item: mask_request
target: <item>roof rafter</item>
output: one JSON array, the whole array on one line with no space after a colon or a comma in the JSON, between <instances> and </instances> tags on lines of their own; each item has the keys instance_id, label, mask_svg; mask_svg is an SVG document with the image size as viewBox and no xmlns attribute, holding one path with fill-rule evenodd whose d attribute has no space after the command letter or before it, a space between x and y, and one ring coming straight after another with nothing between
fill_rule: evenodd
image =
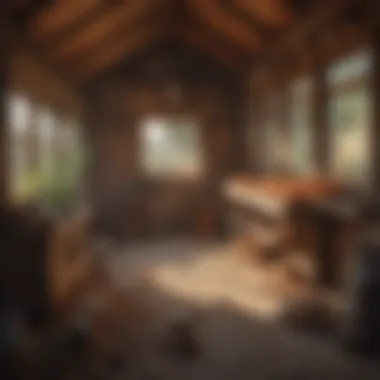
<instances>
[{"instance_id":1,"label":"roof rafter","mask_svg":"<svg viewBox=\"0 0 380 380\"><path fill-rule=\"evenodd\" d=\"M72 35L51 51L55 59L69 60L91 49L95 41L103 41L112 36L117 36L117 34L125 31L126 27L131 26L135 23L137 24L141 19L155 13L162 15L162 3L156 3L156 6L152 6L151 0L141 0L128 3L121 8L116 8L105 15L100 19L91 23L77 33Z\"/></svg>"},{"instance_id":2,"label":"roof rafter","mask_svg":"<svg viewBox=\"0 0 380 380\"><path fill-rule=\"evenodd\" d=\"M286 2L286 0L230 0L248 14L254 15L258 18L264 23L278 29L288 26L293 17L292 11L289 6Z\"/></svg>"},{"instance_id":3,"label":"roof rafter","mask_svg":"<svg viewBox=\"0 0 380 380\"><path fill-rule=\"evenodd\" d=\"M209 38L205 36L200 32L195 29L191 28L185 28L182 33L182 38L184 42L189 44L198 49L203 51L210 56L224 65L230 68L236 69L242 66L243 62L247 63L246 59L240 55L233 54L231 51L220 45L216 44L214 40Z\"/></svg>"},{"instance_id":4,"label":"roof rafter","mask_svg":"<svg viewBox=\"0 0 380 380\"><path fill-rule=\"evenodd\" d=\"M260 49L262 41L260 39L259 35L250 28L243 24L241 22L230 15L229 11L220 6L219 0L211 0L207 1L201 0L191 0L187 2L187 7L193 16L205 23L207 23L213 28L230 36L235 39L237 44L249 51L256 51Z\"/></svg>"},{"instance_id":5,"label":"roof rafter","mask_svg":"<svg viewBox=\"0 0 380 380\"><path fill-rule=\"evenodd\" d=\"M88 15L94 12L103 11L104 4L102 0L61 0L59 1L55 1L52 6L46 9L30 22L29 27L31 34L42 42L48 42L61 33L64 34L69 27Z\"/></svg>"},{"instance_id":6,"label":"roof rafter","mask_svg":"<svg viewBox=\"0 0 380 380\"><path fill-rule=\"evenodd\" d=\"M254 11L249 12L245 9L240 6L236 1L232 0L219 0L221 4L225 9L229 11L232 16L238 19L241 23L246 25L246 27L251 29L253 33L257 33L260 37L260 39L264 42L272 38L276 32L276 28L262 20L260 16Z\"/></svg>"},{"instance_id":7,"label":"roof rafter","mask_svg":"<svg viewBox=\"0 0 380 380\"><path fill-rule=\"evenodd\" d=\"M129 55L134 54L146 46L166 37L170 32L170 30L165 23L161 22L147 26L145 25L128 37L122 36L107 43L101 44L97 50L79 63L72 67L74 73L77 80L82 82L87 80L99 72L123 59Z\"/></svg>"}]
</instances>

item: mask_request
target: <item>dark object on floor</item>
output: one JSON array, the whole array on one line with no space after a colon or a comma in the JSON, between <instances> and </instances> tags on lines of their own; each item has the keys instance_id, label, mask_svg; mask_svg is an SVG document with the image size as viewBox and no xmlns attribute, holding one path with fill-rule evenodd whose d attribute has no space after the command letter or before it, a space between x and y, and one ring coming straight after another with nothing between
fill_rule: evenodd
<instances>
[{"instance_id":1,"label":"dark object on floor","mask_svg":"<svg viewBox=\"0 0 380 380\"><path fill-rule=\"evenodd\" d=\"M120 373L126 366L127 362L125 358L125 355L121 354L117 355L116 354L114 355L110 355L107 360L108 365L108 369L109 369L111 373Z\"/></svg>"},{"instance_id":2,"label":"dark object on floor","mask_svg":"<svg viewBox=\"0 0 380 380\"><path fill-rule=\"evenodd\" d=\"M371 358L380 356L380 242L370 242L362 245L359 252L358 259L358 265L355 266L357 273L355 273L355 280L353 284L352 301L349 306L345 326L343 333L343 342L345 349L353 353L363 355Z\"/></svg>"},{"instance_id":3,"label":"dark object on floor","mask_svg":"<svg viewBox=\"0 0 380 380\"><path fill-rule=\"evenodd\" d=\"M69 353L74 357L78 358L84 355L88 346L88 331L84 330L78 328L73 330L63 343L63 350Z\"/></svg>"},{"instance_id":4,"label":"dark object on floor","mask_svg":"<svg viewBox=\"0 0 380 380\"><path fill-rule=\"evenodd\" d=\"M331 310L329 310L328 305L323 304L319 299L310 299L308 300L300 301L288 306L282 317L283 317L283 322L297 331L299 331L321 335L330 335L336 331L336 321L334 318Z\"/></svg>"},{"instance_id":5,"label":"dark object on floor","mask_svg":"<svg viewBox=\"0 0 380 380\"><path fill-rule=\"evenodd\" d=\"M39 378L42 380L53 380L66 379L72 371L78 370L84 362L88 343L88 337L87 332L79 329L74 329L55 342L49 347L47 348L43 367Z\"/></svg>"},{"instance_id":6,"label":"dark object on floor","mask_svg":"<svg viewBox=\"0 0 380 380\"><path fill-rule=\"evenodd\" d=\"M25 356L26 328L25 319L21 312L8 310L2 305L0 316L0 379L5 379L10 380L15 379L20 380L25 379L29 379L29 370Z\"/></svg>"},{"instance_id":7,"label":"dark object on floor","mask_svg":"<svg viewBox=\"0 0 380 380\"><path fill-rule=\"evenodd\" d=\"M3 310L16 310L23 315L27 327L33 330L43 328L50 320L50 302L49 287L50 282L47 268L49 251L50 238L54 224L53 219L32 205L26 206L5 205L0 208L0 250L1 254L0 271L1 304Z\"/></svg>"},{"instance_id":8,"label":"dark object on floor","mask_svg":"<svg viewBox=\"0 0 380 380\"><path fill-rule=\"evenodd\" d=\"M200 343L197 334L196 327L194 321L189 320L180 321L172 322L168 328L168 332L166 344L169 353L180 359L185 360L194 360L200 355L201 351Z\"/></svg>"}]
</instances>

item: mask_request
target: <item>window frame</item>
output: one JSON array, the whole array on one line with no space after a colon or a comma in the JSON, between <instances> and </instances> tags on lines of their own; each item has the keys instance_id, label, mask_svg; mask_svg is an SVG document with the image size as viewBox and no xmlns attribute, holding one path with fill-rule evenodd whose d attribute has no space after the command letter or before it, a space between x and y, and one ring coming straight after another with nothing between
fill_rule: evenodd
<instances>
[{"instance_id":1,"label":"window frame","mask_svg":"<svg viewBox=\"0 0 380 380\"><path fill-rule=\"evenodd\" d=\"M16 88L9 91L7 95L6 117L7 125L7 134L9 142L7 145L7 151L8 181L9 185L7 189L8 194L11 200L16 200L20 198L21 177L25 176L28 171L29 173L29 153L27 144L31 131L35 124L35 103L33 98L29 96L26 92L18 88ZM14 116L14 105L11 104L18 98L24 100L28 108L25 124L22 128L22 131L17 131L16 123L13 118Z\"/></svg>"},{"instance_id":2,"label":"window frame","mask_svg":"<svg viewBox=\"0 0 380 380\"><path fill-rule=\"evenodd\" d=\"M263 156L264 172L268 175L274 174L278 171L279 167L278 147L280 136L283 132L283 127L281 123L281 110L282 92L279 90L272 90L265 95L265 102L262 122L261 126L263 127L263 146L265 147Z\"/></svg>"},{"instance_id":3,"label":"window frame","mask_svg":"<svg viewBox=\"0 0 380 380\"><path fill-rule=\"evenodd\" d=\"M9 142L7 146L7 196L12 202L19 203L34 201L40 202L42 195L50 184L53 177L56 163L60 161L59 152L56 145L59 141L59 134L66 132L62 132L68 123L77 131L74 137L77 141L75 145L71 142L65 154L78 149L81 119L74 113L60 113L57 108L46 102L41 101L29 96L28 92L17 88L9 89L7 96L6 114L7 138ZM17 139L17 131L15 132L17 120L17 111L14 107L18 99L26 102L28 108L25 124L22 129L22 135ZM44 118L49 119L46 139L44 135ZM16 158L21 154L22 159Z\"/></svg>"}]
</instances>

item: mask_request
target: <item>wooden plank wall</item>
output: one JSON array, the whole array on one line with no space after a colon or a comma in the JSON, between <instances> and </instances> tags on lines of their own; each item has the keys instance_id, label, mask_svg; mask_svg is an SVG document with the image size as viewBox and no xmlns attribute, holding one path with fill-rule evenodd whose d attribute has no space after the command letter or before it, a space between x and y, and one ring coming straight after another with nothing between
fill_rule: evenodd
<instances>
[{"instance_id":1,"label":"wooden plank wall","mask_svg":"<svg viewBox=\"0 0 380 380\"><path fill-rule=\"evenodd\" d=\"M235 171L243 168L245 157L243 132L246 121L245 104L248 89L244 91L245 81L239 73L233 73L221 67L219 63L211 61L195 50L183 47L174 49L166 45L154 47L125 65L120 71L112 73L89 92L93 95L97 93L99 97L91 107L92 116L88 130L91 139L95 162L91 175L91 185L94 205L101 225L115 236L141 239L168 234L176 234L217 236L221 231L223 209L221 204L220 187L221 180ZM206 177L199 182L184 184L153 181L139 171L138 127L142 118L151 115L166 115L175 113L195 115L200 121L202 142L205 154ZM182 87L183 97L177 105L166 98L164 88L173 81ZM204 227L207 219L215 221L214 226Z\"/></svg>"},{"instance_id":2,"label":"wooden plank wall","mask_svg":"<svg viewBox=\"0 0 380 380\"><path fill-rule=\"evenodd\" d=\"M10 60L9 83L10 90L15 90L25 94L35 104L50 107L55 111L64 114L72 115L80 119L83 113L84 101L81 93L79 89L69 82L56 70L41 58L33 48L24 41L14 46Z\"/></svg>"}]
</instances>

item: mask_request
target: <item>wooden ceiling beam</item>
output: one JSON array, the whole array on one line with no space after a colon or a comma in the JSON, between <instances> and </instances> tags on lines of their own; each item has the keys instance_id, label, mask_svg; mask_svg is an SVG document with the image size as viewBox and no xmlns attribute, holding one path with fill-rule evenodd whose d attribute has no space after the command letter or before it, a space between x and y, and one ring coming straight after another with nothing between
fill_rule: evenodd
<instances>
[{"instance_id":1,"label":"wooden ceiling beam","mask_svg":"<svg viewBox=\"0 0 380 380\"><path fill-rule=\"evenodd\" d=\"M28 23L38 15L42 12L49 8L52 4L54 0L28 0L20 1L2 0L9 3L7 5L10 10L10 16L12 16L12 21L16 21L17 24L23 28L27 28Z\"/></svg>"},{"instance_id":2,"label":"wooden ceiling beam","mask_svg":"<svg viewBox=\"0 0 380 380\"><path fill-rule=\"evenodd\" d=\"M121 8L117 8L105 14L99 19L95 19L89 24L76 33L72 33L67 39L60 44L57 44L56 48L50 51L55 60L70 60L91 49L97 41L103 41L109 37L114 36L121 32L125 31L126 27L131 26L139 21L145 16L154 13L162 15L162 2L157 2L152 5L151 0L140 0L126 3Z\"/></svg>"},{"instance_id":3,"label":"wooden ceiling beam","mask_svg":"<svg viewBox=\"0 0 380 380\"><path fill-rule=\"evenodd\" d=\"M238 19L241 23L246 25L246 27L251 29L253 33L257 33L264 42L273 38L275 34L277 28L276 28L262 20L256 12L252 11L250 12L240 6L236 1L232 0L219 0L221 4L225 9L229 11L231 15Z\"/></svg>"},{"instance_id":4,"label":"wooden ceiling beam","mask_svg":"<svg viewBox=\"0 0 380 380\"><path fill-rule=\"evenodd\" d=\"M130 55L135 53L150 44L168 35L169 31L163 23L146 26L140 30L136 29L133 33L128 36L121 36L119 38L102 45L97 49L95 54L90 55L85 59L84 59L74 67L72 67L76 80L83 82L87 81L101 71Z\"/></svg>"},{"instance_id":5,"label":"wooden ceiling beam","mask_svg":"<svg viewBox=\"0 0 380 380\"><path fill-rule=\"evenodd\" d=\"M189 34L197 35L201 39L203 39L211 43L215 47L228 52L228 54L238 57L246 61L251 61L257 56L252 51L248 51L237 44L236 44L234 40L211 28L207 24L203 24L198 20L185 19L181 28L178 35L180 39L185 38Z\"/></svg>"},{"instance_id":6,"label":"wooden ceiling beam","mask_svg":"<svg viewBox=\"0 0 380 380\"><path fill-rule=\"evenodd\" d=\"M210 25L210 27L229 35L242 47L249 51L258 51L261 47L261 42L259 35L250 28L243 24L238 19L233 17L229 12L220 5L219 0L187 0L187 6L188 12L194 17Z\"/></svg>"},{"instance_id":7,"label":"wooden ceiling beam","mask_svg":"<svg viewBox=\"0 0 380 380\"><path fill-rule=\"evenodd\" d=\"M240 8L248 14L254 15L258 18L264 23L274 28L280 29L285 27L289 25L293 18L293 13L289 6L286 2L288 0L231 0L234 4ZM308 0L301 0L304 1Z\"/></svg>"},{"instance_id":8,"label":"wooden ceiling beam","mask_svg":"<svg viewBox=\"0 0 380 380\"><path fill-rule=\"evenodd\" d=\"M87 15L97 9L102 9L104 4L103 0L56 0L53 5L41 13L30 22L29 27L32 36L42 42L44 41L48 41L55 35L62 33L71 25Z\"/></svg>"},{"instance_id":9,"label":"wooden ceiling beam","mask_svg":"<svg viewBox=\"0 0 380 380\"><path fill-rule=\"evenodd\" d=\"M211 27L209 24L199 19L192 18L186 12L186 16L181 19L181 27L177 31L178 36L180 37L184 30L190 26L196 30L197 34L202 34L205 39L211 40L218 46L222 46L227 50L235 52L236 55L245 57L248 59L255 57L257 53L253 53L252 50L246 48L246 46L242 46L232 37L224 32Z\"/></svg>"},{"instance_id":10,"label":"wooden ceiling beam","mask_svg":"<svg viewBox=\"0 0 380 380\"><path fill-rule=\"evenodd\" d=\"M37 3L45 2L45 0L3 0L3 2L2 6L4 6L8 9L12 11L20 9L24 9L34 5Z\"/></svg>"},{"instance_id":11,"label":"wooden ceiling beam","mask_svg":"<svg viewBox=\"0 0 380 380\"><path fill-rule=\"evenodd\" d=\"M142 30L145 30L146 27L153 24L157 24L157 18L152 18L152 14L148 14L132 24L126 24L119 28L115 29L112 33L105 36L99 39L93 40L91 45L84 49L79 50L70 56L65 57L65 64L71 67L75 67L78 62L80 62L87 57L92 55L96 55L99 49L112 44L114 40L125 39L125 36L129 36L138 33ZM159 19L160 24L164 25L165 31L169 34L171 30L171 22L170 24L171 19L166 15L163 14Z\"/></svg>"},{"instance_id":12,"label":"wooden ceiling beam","mask_svg":"<svg viewBox=\"0 0 380 380\"><path fill-rule=\"evenodd\" d=\"M169 13L172 17L172 22L174 34L179 32L183 25L183 24L187 17L186 1L172 1Z\"/></svg>"},{"instance_id":13,"label":"wooden ceiling beam","mask_svg":"<svg viewBox=\"0 0 380 380\"><path fill-rule=\"evenodd\" d=\"M66 24L64 28L55 31L49 35L45 36L44 43L46 47L53 47L58 46L64 43L70 38L83 31L86 27L88 25L101 19L103 15L107 13L110 7L108 6L106 1L102 0L103 1L95 0L97 1L94 6L88 9L80 15L76 15L72 19L68 19Z\"/></svg>"},{"instance_id":14,"label":"wooden ceiling beam","mask_svg":"<svg viewBox=\"0 0 380 380\"><path fill-rule=\"evenodd\" d=\"M361 27L364 31L377 34L379 29L380 23L379 15L380 9L380 2L376 0L363 0L355 4L349 10L346 15L346 20L350 23Z\"/></svg>"},{"instance_id":15,"label":"wooden ceiling beam","mask_svg":"<svg viewBox=\"0 0 380 380\"><path fill-rule=\"evenodd\" d=\"M247 61L239 55L234 54L230 51L224 47L217 44L211 39L201 33L194 28L185 28L182 32L182 39L186 44L190 44L195 48L204 52L214 60L218 62L231 69L237 70L242 67L246 65Z\"/></svg>"},{"instance_id":16,"label":"wooden ceiling beam","mask_svg":"<svg viewBox=\"0 0 380 380\"><path fill-rule=\"evenodd\" d=\"M65 67L52 61L45 50L41 48L41 47L37 40L33 38L27 29L28 21L31 17L35 17L35 15L40 13L42 9L47 9L44 7L49 6L50 0L30 0L23 3L24 8L16 7L13 6L11 10L11 21L12 29L9 38L11 38L12 44L16 47L20 45L25 50L36 58L42 65L47 67L59 78L71 84L73 88L77 88L77 84L72 79Z\"/></svg>"},{"instance_id":17,"label":"wooden ceiling beam","mask_svg":"<svg viewBox=\"0 0 380 380\"><path fill-rule=\"evenodd\" d=\"M285 2L295 14L299 15L303 15L308 12L314 7L318 1L319 0L285 0Z\"/></svg>"},{"instance_id":18,"label":"wooden ceiling beam","mask_svg":"<svg viewBox=\"0 0 380 380\"><path fill-rule=\"evenodd\" d=\"M324 0L319 2L302 19L281 38L278 39L276 43L270 44L266 50L262 52L261 56L264 66L266 61L280 59L285 54L301 47L314 35L319 32L323 31L323 27L331 21L338 17L350 4L352 0Z\"/></svg>"},{"instance_id":19,"label":"wooden ceiling beam","mask_svg":"<svg viewBox=\"0 0 380 380\"><path fill-rule=\"evenodd\" d=\"M321 35L329 38L328 34L331 29L331 25L335 23L356 0L320 0L301 18L295 23L293 27L288 29L283 35L278 37L276 41L267 45L266 49L261 52L256 62L255 68L258 72L265 71L271 66L282 66L283 60L290 56L295 52L300 51L306 47L313 43L314 38Z\"/></svg>"}]
</instances>

